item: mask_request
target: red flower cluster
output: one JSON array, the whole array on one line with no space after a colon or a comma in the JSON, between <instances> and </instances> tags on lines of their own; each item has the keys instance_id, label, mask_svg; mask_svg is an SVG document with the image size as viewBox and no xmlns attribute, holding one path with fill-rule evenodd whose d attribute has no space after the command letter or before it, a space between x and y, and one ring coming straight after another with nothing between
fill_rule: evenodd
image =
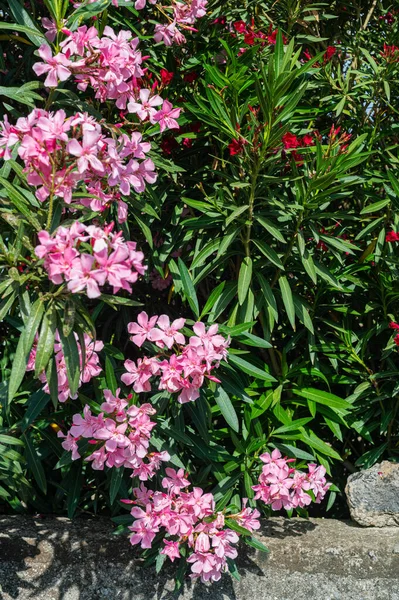
<instances>
[{"instance_id":1,"label":"red flower cluster","mask_svg":"<svg viewBox=\"0 0 399 600\"><path fill-rule=\"evenodd\" d=\"M337 50L336 49L334 46L328 46L324 54L323 59L323 65L325 65L329 62L330 62L332 58L335 54Z\"/></svg>"},{"instance_id":2,"label":"red flower cluster","mask_svg":"<svg viewBox=\"0 0 399 600\"><path fill-rule=\"evenodd\" d=\"M294 134L287 132L282 137L282 141L284 150L292 150L291 156L296 162L298 166L303 164L302 156L300 153L296 152L296 148L309 146L314 145L314 139L312 134L306 134L300 139Z\"/></svg>"},{"instance_id":3,"label":"red flower cluster","mask_svg":"<svg viewBox=\"0 0 399 600\"><path fill-rule=\"evenodd\" d=\"M260 31L255 31L254 19L252 19L251 25L247 25L244 21L238 21L232 24L237 33L244 35L244 43L251 46L259 42L263 47L266 44L271 45L275 45L277 40L278 29L273 30L272 26L271 24L267 33ZM287 38L283 34L283 41L285 45L288 41Z\"/></svg>"},{"instance_id":4,"label":"red flower cluster","mask_svg":"<svg viewBox=\"0 0 399 600\"><path fill-rule=\"evenodd\" d=\"M173 79L175 74L172 72L170 72L165 69L161 69L160 72L161 81L162 85L166 86L170 84Z\"/></svg>"},{"instance_id":5,"label":"red flower cluster","mask_svg":"<svg viewBox=\"0 0 399 600\"><path fill-rule=\"evenodd\" d=\"M399 62L399 47L398 47L394 45L390 46L384 43L384 50L379 54L388 62Z\"/></svg>"},{"instance_id":6,"label":"red flower cluster","mask_svg":"<svg viewBox=\"0 0 399 600\"><path fill-rule=\"evenodd\" d=\"M331 61L332 57L336 54L337 50L335 46L328 46L323 56L323 66L324 66ZM309 49L305 49L304 54L303 52L304 59L303 57L304 62L307 62L313 58L313 57ZM317 61L314 65L316 67L320 67L320 65Z\"/></svg>"},{"instance_id":7,"label":"red flower cluster","mask_svg":"<svg viewBox=\"0 0 399 600\"><path fill-rule=\"evenodd\" d=\"M389 328L394 330L395 331L399 331L399 326L397 323L393 322L392 321L389 325ZM399 333L397 333L394 338L394 342L398 347L399 345Z\"/></svg>"},{"instance_id":8,"label":"red flower cluster","mask_svg":"<svg viewBox=\"0 0 399 600\"><path fill-rule=\"evenodd\" d=\"M231 156L235 155L240 154L243 152L244 146L246 142L242 139L236 140L238 139L233 139L229 145L228 146L229 152Z\"/></svg>"},{"instance_id":9,"label":"red flower cluster","mask_svg":"<svg viewBox=\"0 0 399 600\"><path fill-rule=\"evenodd\" d=\"M393 12L388 12L384 15L379 16L379 20L382 21L386 21L384 22L390 25L392 25L393 24L395 20L395 15L394 17ZM398 11L393 11L396 12Z\"/></svg>"},{"instance_id":10,"label":"red flower cluster","mask_svg":"<svg viewBox=\"0 0 399 600\"><path fill-rule=\"evenodd\" d=\"M396 231L392 231L386 234L385 242L395 242L399 241L399 233L394 232Z\"/></svg>"}]
</instances>

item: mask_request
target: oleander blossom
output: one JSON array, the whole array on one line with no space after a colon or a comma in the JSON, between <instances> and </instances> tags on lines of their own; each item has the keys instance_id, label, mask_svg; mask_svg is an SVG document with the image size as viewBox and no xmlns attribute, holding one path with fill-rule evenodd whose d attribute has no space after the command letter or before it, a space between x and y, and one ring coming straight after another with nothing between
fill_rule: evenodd
<instances>
[{"instance_id":1,"label":"oleander blossom","mask_svg":"<svg viewBox=\"0 0 399 600\"><path fill-rule=\"evenodd\" d=\"M134 518L134 522L129 528L132 532L130 539L132 545L139 545L144 549L151 548L155 538L160 532L164 537L163 542L164 546L159 553L167 556L172 562L184 556L191 567L191 578L203 581L218 581L228 568L227 559L234 560L238 554L235 546L239 539L239 535L225 524L225 514L221 512L215 512L215 500L213 494L204 492L200 487L194 487L191 491L187 488L191 485L183 469L167 468L162 483L163 491L153 491L146 488L143 483L132 491L136 500L124 502L135 504L130 513ZM247 500L244 498L241 513L226 515L230 521L247 529L251 533L260 527L259 519L260 514L257 510L246 507Z\"/></svg>"},{"instance_id":2,"label":"oleander blossom","mask_svg":"<svg viewBox=\"0 0 399 600\"><path fill-rule=\"evenodd\" d=\"M72 425L66 434L59 430L58 436L63 438L62 446L66 450L71 452L73 461L80 458L78 442L84 439L88 439L91 449L85 455L85 460L91 463L93 470L103 470L104 466L118 468L123 467L132 471L131 477L138 477L142 482L150 479L160 467L162 463L170 458L167 452L154 452L150 450L151 432L156 423L149 418L157 413L151 404L136 405L131 403L131 399L120 398L120 389L116 389L115 395L109 390L104 390L104 401L100 407L102 412L97 415L93 415L88 404L84 408L82 416L79 412L73 416Z\"/></svg>"},{"instance_id":3,"label":"oleander blossom","mask_svg":"<svg viewBox=\"0 0 399 600\"><path fill-rule=\"evenodd\" d=\"M143 63L144 59L138 49L139 38L132 39L131 32L122 30L117 33L110 27L106 26L100 38L96 28L83 25L74 32L66 31L67 38L60 45L61 51L53 56L49 45L42 45L37 52L43 61L34 64L33 69L38 76L46 74L45 87L57 87L58 83L72 77L81 92L91 87L95 92L95 98L102 102L114 100L116 107L136 115L140 121L148 120L153 124L159 122L161 132L167 129L180 128L176 120L180 114L180 108L173 108L170 103L154 93L152 87L145 87L150 84L150 80L145 78L146 69Z\"/></svg>"},{"instance_id":4,"label":"oleander blossom","mask_svg":"<svg viewBox=\"0 0 399 600\"><path fill-rule=\"evenodd\" d=\"M144 356L135 362L129 359L124 364L127 372L122 375L121 380L127 385L132 385L134 391L138 393L151 391L151 382L156 378L158 390L166 390L170 393L178 393L178 403L184 403L194 401L199 398L201 388L206 378L216 382L221 383L212 373L213 369L218 368L221 361L227 359L227 353L230 342L229 338L224 338L218 331L218 325L214 324L207 329L203 323L197 322L193 327L192 334L187 341L181 330L185 325L185 318L180 318L171 322L167 315L148 317L147 313L143 311L137 316L137 322L128 323L128 331L131 335L131 341L140 348L146 340L153 343L160 349L159 354L151 357Z\"/></svg>"},{"instance_id":5,"label":"oleander blossom","mask_svg":"<svg viewBox=\"0 0 399 600\"><path fill-rule=\"evenodd\" d=\"M272 510L306 508L313 500L319 504L331 485L325 478L326 470L322 465L308 464L308 472L304 473L288 465L296 460L283 458L279 450L275 449L271 454L267 452L258 457L264 463L257 485L251 487L256 492L255 500L260 499L266 504L271 506Z\"/></svg>"},{"instance_id":6,"label":"oleander blossom","mask_svg":"<svg viewBox=\"0 0 399 600\"><path fill-rule=\"evenodd\" d=\"M83 354L78 335L74 334L79 355L80 367L79 388L83 383L87 383L93 378L98 376L102 370L99 359L98 353L102 350L104 345L102 341L95 340L86 333L83 336L85 347ZM55 369L57 378L58 392L58 400L63 403L70 398L76 400L78 393L72 394L69 385L67 373L67 368L64 354L58 331L55 331L55 338L54 349ZM27 367L27 371L31 371L35 370L35 365L37 346L39 339L37 335L35 341L29 356ZM47 379L46 372L41 372L38 377L41 382L44 383L43 391L46 393L51 393Z\"/></svg>"},{"instance_id":7,"label":"oleander blossom","mask_svg":"<svg viewBox=\"0 0 399 600\"><path fill-rule=\"evenodd\" d=\"M110 125L106 130L92 117L85 113L78 113L68 118L64 110L50 112L35 108L28 116L19 118L15 125L11 125L6 115L0 125L0 155L6 160L11 159L14 147L18 145L17 151L24 164L24 172L27 176L27 182L36 188L36 196L42 203L50 197L61 197L67 205L77 204L89 207L93 211L102 212L115 203L117 207L118 221L123 223L127 218L127 204L122 200L122 196L129 196L132 190L137 193L142 193L148 183L154 183L157 177L154 164L146 155L151 150L151 143L143 141L141 133L135 131L130 135L122 134ZM81 185L85 191L78 198L73 197L73 191ZM162 112L162 123L166 123L168 117Z\"/></svg>"},{"instance_id":8,"label":"oleander blossom","mask_svg":"<svg viewBox=\"0 0 399 600\"><path fill-rule=\"evenodd\" d=\"M135 242L124 240L122 232L113 233L113 223L102 228L92 225L86 226L76 220L70 228L61 226L51 235L46 231L39 231L38 236L40 244L34 249L37 257L44 260L44 267L51 282L57 285L66 284L68 289L72 293L84 293L90 298L98 298L101 294L101 289L107 284L111 286L114 294L122 289L132 293L131 285L136 282L139 276L144 274L146 268L143 264L144 256L142 252L137 251Z\"/></svg>"}]
</instances>

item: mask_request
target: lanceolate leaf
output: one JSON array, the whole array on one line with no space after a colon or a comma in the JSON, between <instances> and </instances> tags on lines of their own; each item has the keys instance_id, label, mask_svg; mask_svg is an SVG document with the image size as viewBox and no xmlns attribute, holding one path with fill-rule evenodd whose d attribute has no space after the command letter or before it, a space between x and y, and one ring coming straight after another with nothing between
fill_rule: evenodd
<instances>
[{"instance_id":1,"label":"lanceolate leaf","mask_svg":"<svg viewBox=\"0 0 399 600\"><path fill-rule=\"evenodd\" d=\"M74 332L71 332L68 336L64 336L61 326L58 329L65 359L68 381L72 397L77 391L79 386L80 370L80 361L77 343L75 337Z\"/></svg>"},{"instance_id":2,"label":"lanceolate leaf","mask_svg":"<svg viewBox=\"0 0 399 600\"><path fill-rule=\"evenodd\" d=\"M230 399L228 395L219 384L215 393L215 399L223 416L228 424L234 431L239 432L239 424L236 412Z\"/></svg>"},{"instance_id":3,"label":"lanceolate leaf","mask_svg":"<svg viewBox=\"0 0 399 600\"><path fill-rule=\"evenodd\" d=\"M252 275L252 261L250 257L245 257L241 264L238 281L238 296L239 304L242 305L247 297L249 287L251 283Z\"/></svg>"},{"instance_id":4,"label":"lanceolate leaf","mask_svg":"<svg viewBox=\"0 0 399 600\"><path fill-rule=\"evenodd\" d=\"M183 261L179 256L178 262L178 266L182 284L185 295L190 306L197 318L199 315L199 308L198 301L194 286L190 275Z\"/></svg>"},{"instance_id":5,"label":"lanceolate leaf","mask_svg":"<svg viewBox=\"0 0 399 600\"><path fill-rule=\"evenodd\" d=\"M293 329L295 330L295 310L292 293L290 286L286 277L281 275L279 279L279 284L281 292L283 303L286 310L289 321Z\"/></svg>"}]
</instances>

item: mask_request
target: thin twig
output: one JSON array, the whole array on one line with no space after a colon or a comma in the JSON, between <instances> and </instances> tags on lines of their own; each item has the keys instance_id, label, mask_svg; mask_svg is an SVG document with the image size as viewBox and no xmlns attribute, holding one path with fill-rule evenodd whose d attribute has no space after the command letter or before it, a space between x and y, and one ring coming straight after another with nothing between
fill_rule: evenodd
<instances>
[{"instance_id":1,"label":"thin twig","mask_svg":"<svg viewBox=\"0 0 399 600\"><path fill-rule=\"evenodd\" d=\"M372 6L371 7L368 13L362 26L361 25L361 30L365 30L372 16L377 4L377 0L373 0Z\"/></svg>"}]
</instances>

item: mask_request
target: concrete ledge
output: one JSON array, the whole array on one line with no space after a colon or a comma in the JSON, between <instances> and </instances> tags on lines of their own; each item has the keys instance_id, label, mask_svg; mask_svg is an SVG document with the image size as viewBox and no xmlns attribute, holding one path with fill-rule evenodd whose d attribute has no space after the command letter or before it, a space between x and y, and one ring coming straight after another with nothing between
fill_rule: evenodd
<instances>
[{"instance_id":1,"label":"concrete ledge","mask_svg":"<svg viewBox=\"0 0 399 600\"><path fill-rule=\"evenodd\" d=\"M318 519L309 520L273 518L265 522L259 538L271 551L269 556L243 547L238 565L242 580L238 583L227 576L220 582L212 586L188 582L178 599L188 600L399 600L399 528L362 529L350 522ZM125 536L111 536L112 526L104 519L78 519L73 522L63 518L33 518L14 516L0 517L0 600L167 600L173 598L173 568L169 568L156 577L154 569L144 569Z\"/></svg>"}]
</instances>

